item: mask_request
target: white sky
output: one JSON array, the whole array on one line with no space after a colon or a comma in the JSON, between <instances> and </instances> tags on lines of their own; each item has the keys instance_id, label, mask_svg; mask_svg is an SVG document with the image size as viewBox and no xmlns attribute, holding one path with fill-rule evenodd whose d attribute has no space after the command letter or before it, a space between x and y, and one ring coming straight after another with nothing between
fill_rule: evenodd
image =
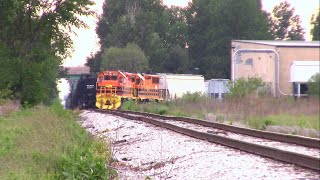
<instances>
[{"instance_id":1,"label":"white sky","mask_svg":"<svg viewBox=\"0 0 320 180\"><path fill-rule=\"evenodd\" d=\"M95 30L96 26L97 18L93 17L88 17L84 19L90 28L88 29L82 29L76 30L77 36L73 36L72 38L74 42L74 52L72 53L72 57L68 59L64 62L64 66L83 66L86 61L86 57L90 55L91 52L96 52L99 48L98 39ZM312 14L315 14L319 8L319 0L287 0L291 5L291 7L295 7L295 14L299 15L301 20L301 24L305 31L305 36L306 40L311 40L310 33L310 22ZM262 1L263 8L268 12L271 12L274 6L286 0L263 0ZM181 6L187 6L190 0L163 0L164 4L168 5L168 6L172 5ZM93 8L93 10L100 14L102 13L102 7L104 0L93 0L97 3Z\"/></svg>"}]
</instances>

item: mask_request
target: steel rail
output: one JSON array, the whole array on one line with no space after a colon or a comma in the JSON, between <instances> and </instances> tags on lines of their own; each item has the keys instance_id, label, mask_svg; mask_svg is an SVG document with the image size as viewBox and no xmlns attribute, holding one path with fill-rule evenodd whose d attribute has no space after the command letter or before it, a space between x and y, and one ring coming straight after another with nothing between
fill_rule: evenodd
<instances>
[{"instance_id":1,"label":"steel rail","mask_svg":"<svg viewBox=\"0 0 320 180\"><path fill-rule=\"evenodd\" d=\"M182 117L166 116L155 114L139 112L127 111L122 111L122 112L138 114L140 115L153 117L154 118L158 118L166 120L173 120L191 123L214 128L218 129L232 132L245 135L257 137L272 140L299 145L312 148L320 149L320 139L306 137L294 135L286 134L257 130L245 128L233 126L220 123L212 122L204 120L196 119L192 118Z\"/></svg>"},{"instance_id":2,"label":"steel rail","mask_svg":"<svg viewBox=\"0 0 320 180\"><path fill-rule=\"evenodd\" d=\"M184 128L167 123L163 122L147 117L147 116L151 114L145 114L142 116L137 116L127 114L134 112L123 111L119 111L93 110L101 113L106 113L122 117L129 119L141 121L152 124L158 126L192 137L200 139L210 141L208 142L216 143L233 148L254 154L273 159L293 164L313 170L320 171L320 159L315 157L299 154L294 152L290 152L274 148L250 143L237 140L221 136L200 132L185 128ZM139 115L143 115L139 113L135 113Z\"/></svg>"}]
</instances>

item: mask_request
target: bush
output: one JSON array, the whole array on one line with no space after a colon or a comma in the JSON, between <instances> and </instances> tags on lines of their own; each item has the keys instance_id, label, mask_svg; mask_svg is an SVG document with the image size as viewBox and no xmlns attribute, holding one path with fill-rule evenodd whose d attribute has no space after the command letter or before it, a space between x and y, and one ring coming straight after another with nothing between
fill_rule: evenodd
<instances>
[{"instance_id":1,"label":"bush","mask_svg":"<svg viewBox=\"0 0 320 180\"><path fill-rule=\"evenodd\" d=\"M248 119L248 123L249 127L261 130L265 130L267 126L274 125L276 125L277 124L272 117L266 117L262 118L256 117L252 117Z\"/></svg>"},{"instance_id":2,"label":"bush","mask_svg":"<svg viewBox=\"0 0 320 180\"><path fill-rule=\"evenodd\" d=\"M12 96L12 91L8 89L0 89L0 99L5 99L10 98L11 94Z\"/></svg>"},{"instance_id":3,"label":"bush","mask_svg":"<svg viewBox=\"0 0 320 180\"><path fill-rule=\"evenodd\" d=\"M105 165L110 163L111 155L111 150L110 146L106 145L103 139L93 139L75 120L76 114L63 108L59 101L55 101L51 107L49 108L42 105L10 114L7 116L0 116L0 164L6 164L0 167L0 179L115 179L116 172Z\"/></svg>"},{"instance_id":4,"label":"bush","mask_svg":"<svg viewBox=\"0 0 320 180\"><path fill-rule=\"evenodd\" d=\"M240 78L233 82L229 82L228 84L229 92L228 96L231 97L243 97L256 94L256 95L261 96L266 96L268 93L269 86L260 78L254 77L249 77L247 78Z\"/></svg>"},{"instance_id":5,"label":"bush","mask_svg":"<svg viewBox=\"0 0 320 180\"><path fill-rule=\"evenodd\" d=\"M132 100L128 100L130 101L126 101L122 103L121 109L124 110L136 111L140 111L142 109L137 105L136 101Z\"/></svg>"},{"instance_id":6,"label":"bush","mask_svg":"<svg viewBox=\"0 0 320 180\"><path fill-rule=\"evenodd\" d=\"M188 92L184 94L183 95L181 99L182 102L189 103L196 103L203 102L207 100L207 97L203 94L201 92L197 92L193 93Z\"/></svg>"},{"instance_id":7,"label":"bush","mask_svg":"<svg viewBox=\"0 0 320 180\"><path fill-rule=\"evenodd\" d=\"M142 108L145 113L146 112L157 114L161 115L168 114L169 108L167 105L160 103L162 104L158 103L150 103L146 105L143 105Z\"/></svg>"},{"instance_id":8,"label":"bush","mask_svg":"<svg viewBox=\"0 0 320 180\"><path fill-rule=\"evenodd\" d=\"M308 95L315 96L320 96L320 74L318 73L314 75L309 79L308 84Z\"/></svg>"}]
</instances>

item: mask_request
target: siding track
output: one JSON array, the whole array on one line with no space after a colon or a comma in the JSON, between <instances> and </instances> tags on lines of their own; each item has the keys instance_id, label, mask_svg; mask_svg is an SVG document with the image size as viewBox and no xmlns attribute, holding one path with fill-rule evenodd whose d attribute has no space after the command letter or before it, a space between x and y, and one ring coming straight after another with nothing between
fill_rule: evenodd
<instances>
[{"instance_id":1,"label":"siding track","mask_svg":"<svg viewBox=\"0 0 320 180\"><path fill-rule=\"evenodd\" d=\"M146 113L126 111L93 110L97 112L110 114L129 119L141 121L165 128L186 135L199 139L206 140L213 143L216 143L233 148L251 153L285 162L295 164L306 168L315 170L319 172L320 170L320 161L319 157L315 157L301 153L292 152L273 147L252 143L221 135L198 131L193 128L186 128L186 126L181 126L181 123L197 124L195 126L200 126L218 129L224 133L233 133L265 139L281 142L294 146L302 146L302 148L306 147L319 154L320 150L320 140L318 139L282 134L255 130L243 128L196 119L181 117L172 117Z\"/></svg>"}]
</instances>

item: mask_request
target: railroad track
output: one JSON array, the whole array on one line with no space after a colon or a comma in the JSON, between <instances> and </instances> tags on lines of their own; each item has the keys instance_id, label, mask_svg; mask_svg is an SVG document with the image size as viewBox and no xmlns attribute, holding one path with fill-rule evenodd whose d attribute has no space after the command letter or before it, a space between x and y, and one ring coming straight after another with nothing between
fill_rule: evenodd
<instances>
[{"instance_id":1,"label":"railroad track","mask_svg":"<svg viewBox=\"0 0 320 180\"><path fill-rule=\"evenodd\" d=\"M129 119L141 121L165 128L186 135L199 139L206 140L213 143L217 143L226 146L258 155L301 166L313 170L320 171L320 160L319 156L320 148L320 140L312 138L268 132L243 128L217 123L202 120L183 117L173 117L139 112L125 111L95 110L97 112L110 114ZM296 153L294 148L303 149L304 153ZM293 150L289 151L287 149L293 148ZM282 149L277 146L282 146Z\"/></svg>"}]
</instances>

